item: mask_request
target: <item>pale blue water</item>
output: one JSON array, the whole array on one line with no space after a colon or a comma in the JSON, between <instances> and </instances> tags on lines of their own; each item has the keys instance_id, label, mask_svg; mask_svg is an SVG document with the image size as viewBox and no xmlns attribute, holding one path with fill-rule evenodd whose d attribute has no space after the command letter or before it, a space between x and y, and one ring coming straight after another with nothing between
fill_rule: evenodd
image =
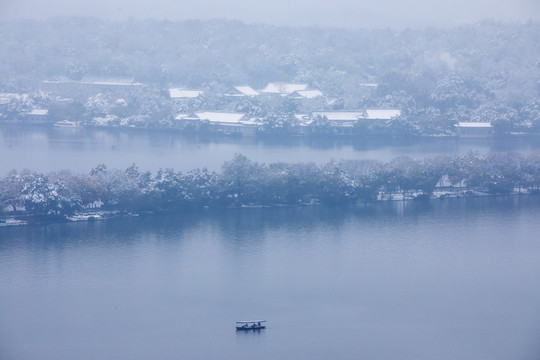
<instances>
[{"instance_id":1,"label":"pale blue water","mask_svg":"<svg viewBox=\"0 0 540 360\"><path fill-rule=\"evenodd\" d=\"M0 229L0 359L239 359L443 359L536 360L540 357L540 197L503 197L493 198L368 204L351 210L314 208L231 209L222 212L115 219L116 220ZM268 328L258 333L236 333L235 320L268 319Z\"/></svg>"},{"instance_id":2,"label":"pale blue water","mask_svg":"<svg viewBox=\"0 0 540 360\"><path fill-rule=\"evenodd\" d=\"M419 139L359 139L341 138L325 140L319 138L283 137L268 139L220 137L206 138L194 136L181 136L177 131L161 132L111 129L27 128L2 126L0 130L0 177L12 169L28 169L45 172L67 169L78 172L87 172L98 164L104 163L110 168L124 169L135 163L143 170L156 171L160 168L171 168L182 171L205 167L219 172L223 163L232 159L235 153L241 153L255 161L267 163L284 162L314 162L320 164L333 160L351 159L388 161L403 155L419 158L429 156L462 154L472 150L481 153L508 151L516 151L525 154L535 151L540 151L540 142L538 137L520 137L480 139L433 138Z\"/></svg>"}]
</instances>

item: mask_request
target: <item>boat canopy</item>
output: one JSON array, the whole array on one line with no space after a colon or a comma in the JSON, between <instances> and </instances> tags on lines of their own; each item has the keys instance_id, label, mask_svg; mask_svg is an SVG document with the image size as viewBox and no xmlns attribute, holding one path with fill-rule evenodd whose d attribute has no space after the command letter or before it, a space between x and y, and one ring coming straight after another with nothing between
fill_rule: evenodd
<instances>
[{"instance_id":1,"label":"boat canopy","mask_svg":"<svg viewBox=\"0 0 540 360\"><path fill-rule=\"evenodd\" d=\"M250 321L236 321L236 324L249 324L264 323L267 321L265 320L252 320Z\"/></svg>"}]
</instances>

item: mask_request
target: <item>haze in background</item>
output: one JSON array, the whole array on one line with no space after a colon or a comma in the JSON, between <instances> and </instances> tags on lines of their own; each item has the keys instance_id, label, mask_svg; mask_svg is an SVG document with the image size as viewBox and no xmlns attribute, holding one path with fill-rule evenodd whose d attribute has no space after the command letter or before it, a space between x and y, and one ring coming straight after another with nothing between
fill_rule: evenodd
<instances>
[{"instance_id":1,"label":"haze in background","mask_svg":"<svg viewBox=\"0 0 540 360\"><path fill-rule=\"evenodd\" d=\"M310 26L314 25L356 28L393 28L439 26L451 26L488 19L508 21L526 21L530 19L540 20L540 2L536 0L457 0L451 1L409 0L405 2L393 0L364 1L360 0L334 0L330 2L325 0L200 0L196 2L183 0L53 0L0 0L0 19L31 18L41 19L61 15L70 15L93 16L113 20L124 20L130 18L147 18L175 20L224 18L239 20L249 23L266 23L278 25L301 26Z\"/></svg>"}]
</instances>

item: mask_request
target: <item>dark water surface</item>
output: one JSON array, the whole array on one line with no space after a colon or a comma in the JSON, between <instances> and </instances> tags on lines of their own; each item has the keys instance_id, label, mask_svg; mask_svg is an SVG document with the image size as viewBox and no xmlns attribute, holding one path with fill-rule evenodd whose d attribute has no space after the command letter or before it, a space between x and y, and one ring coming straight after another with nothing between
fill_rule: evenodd
<instances>
[{"instance_id":1,"label":"dark water surface","mask_svg":"<svg viewBox=\"0 0 540 360\"><path fill-rule=\"evenodd\" d=\"M540 359L540 198L531 196L369 204L349 210L315 208L229 209L224 212L113 219L115 220L0 229L0 360L51 359L385 359L535 360ZM255 333L235 332L235 320L268 319L268 329Z\"/></svg>"},{"instance_id":2,"label":"dark water surface","mask_svg":"<svg viewBox=\"0 0 540 360\"><path fill-rule=\"evenodd\" d=\"M479 139L436 138L414 139L356 139L346 138L322 139L318 138L282 137L260 139L252 138L182 136L174 130L167 132L108 129L26 127L4 127L0 128L0 176L4 176L9 170L26 168L42 172L46 172L67 169L78 172L87 172L101 162L111 168L125 169L134 162L143 170L156 171L160 168L171 168L182 171L205 167L218 171L224 162L232 159L235 153L241 153L255 161L267 163L284 162L314 162L321 164L331 160L354 159L388 161L402 155L418 158L440 155L462 154L472 150L482 153L508 151L516 151L524 154L534 151L540 151L540 137L519 137Z\"/></svg>"}]
</instances>

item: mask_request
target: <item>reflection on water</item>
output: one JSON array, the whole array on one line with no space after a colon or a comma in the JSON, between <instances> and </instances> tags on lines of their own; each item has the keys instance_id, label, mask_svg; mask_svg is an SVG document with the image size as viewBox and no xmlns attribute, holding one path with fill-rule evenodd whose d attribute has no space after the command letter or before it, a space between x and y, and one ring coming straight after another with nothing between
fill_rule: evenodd
<instances>
[{"instance_id":1,"label":"reflection on water","mask_svg":"<svg viewBox=\"0 0 540 360\"><path fill-rule=\"evenodd\" d=\"M540 273L540 197L518 196L417 202L393 202L370 204L349 209L313 207L210 210L199 213L163 215L90 222L0 229L0 359L84 359L195 359L248 357L258 359L359 359L536 359L540 348L540 289L537 284ZM236 332L235 320L266 319L269 327L259 332Z\"/></svg>"},{"instance_id":2,"label":"reflection on water","mask_svg":"<svg viewBox=\"0 0 540 360\"><path fill-rule=\"evenodd\" d=\"M255 330L243 331L236 331L236 334L238 338L247 337L258 337L265 334L266 330L264 329L253 329Z\"/></svg>"},{"instance_id":3,"label":"reflection on water","mask_svg":"<svg viewBox=\"0 0 540 360\"><path fill-rule=\"evenodd\" d=\"M44 172L62 169L85 172L98 164L103 163L112 168L126 168L135 162L141 169L155 171L160 168L171 168L183 171L206 167L212 170L219 170L224 162L229 160L237 153L242 153L256 161L267 163L282 162L314 162L322 163L335 159L376 159L386 161L402 155L417 157L458 154L473 151L484 153L495 151L518 151L524 153L540 150L540 142L537 137L524 137L477 139L438 138L416 139L384 139L320 138L286 137L249 138L184 136L173 131L167 132L111 129L10 127L0 127L0 175L12 169L29 168Z\"/></svg>"}]
</instances>

